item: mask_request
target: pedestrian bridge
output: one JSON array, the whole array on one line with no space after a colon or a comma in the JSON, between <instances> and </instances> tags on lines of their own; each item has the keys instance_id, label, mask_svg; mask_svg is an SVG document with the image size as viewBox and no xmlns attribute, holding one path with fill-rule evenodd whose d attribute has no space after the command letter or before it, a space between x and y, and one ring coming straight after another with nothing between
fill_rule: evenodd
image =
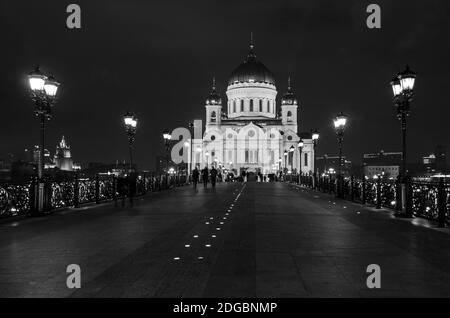
<instances>
[{"instance_id":1,"label":"pedestrian bridge","mask_svg":"<svg viewBox=\"0 0 450 318\"><path fill-rule=\"evenodd\" d=\"M340 200L329 194L287 183L249 183L219 183L215 189L199 187L197 192L191 186L177 187L169 191L150 193L135 199L132 207L127 200L65 209L41 218L9 218L0 221L0 297L270 297L417 297L450 297L450 256L447 252L450 245L450 231L423 219L395 219L392 211ZM366 271L369 264L378 264L381 270L381 289L368 289L366 282L368 275ZM68 289L66 269L72 263L81 267L81 289Z\"/></svg>"}]
</instances>

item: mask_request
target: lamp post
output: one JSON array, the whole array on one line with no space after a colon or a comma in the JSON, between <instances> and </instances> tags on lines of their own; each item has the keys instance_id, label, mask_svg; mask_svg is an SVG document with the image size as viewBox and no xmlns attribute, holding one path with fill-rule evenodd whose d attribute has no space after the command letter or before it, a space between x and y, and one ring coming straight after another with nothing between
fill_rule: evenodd
<instances>
[{"instance_id":1,"label":"lamp post","mask_svg":"<svg viewBox=\"0 0 450 318\"><path fill-rule=\"evenodd\" d=\"M194 123L192 122L190 122L189 125L188 125L191 136L190 139L189 156L189 176L191 176L192 170L193 152L193 141L194 133L193 131L194 127Z\"/></svg>"},{"instance_id":2,"label":"lamp post","mask_svg":"<svg viewBox=\"0 0 450 318\"><path fill-rule=\"evenodd\" d=\"M301 186L302 182L301 178L302 176L302 151L304 146L304 142L301 138L298 144L299 154L299 183Z\"/></svg>"},{"instance_id":3,"label":"lamp post","mask_svg":"<svg viewBox=\"0 0 450 318\"><path fill-rule=\"evenodd\" d=\"M198 155L198 159L199 159L197 163L196 161L196 167L197 165L199 169L201 168L200 165L201 158L202 148L199 146L197 146L196 151ZM197 154L196 157L197 158ZM197 161L197 159L195 160Z\"/></svg>"},{"instance_id":4,"label":"lamp post","mask_svg":"<svg viewBox=\"0 0 450 318\"><path fill-rule=\"evenodd\" d=\"M189 178L191 171L191 150L192 142L186 141L184 143L185 150L186 148L188 152L188 159L187 157L188 162L186 165L186 178L185 183L188 184L189 182ZM185 151L183 148L183 152Z\"/></svg>"},{"instance_id":5,"label":"lamp post","mask_svg":"<svg viewBox=\"0 0 450 318\"><path fill-rule=\"evenodd\" d=\"M170 141L172 136L168 130L164 130L163 133L163 137L165 145L166 157L166 187L168 187L168 182L169 164L169 159Z\"/></svg>"},{"instance_id":6,"label":"lamp post","mask_svg":"<svg viewBox=\"0 0 450 318\"><path fill-rule=\"evenodd\" d=\"M284 174L286 173L287 167L287 160L288 152L286 149L284 152L285 165L284 166Z\"/></svg>"},{"instance_id":7,"label":"lamp post","mask_svg":"<svg viewBox=\"0 0 450 318\"><path fill-rule=\"evenodd\" d=\"M313 149L314 154L313 163L314 169L313 176L313 180L314 184L313 187L316 188L317 186L317 179L316 156L316 151L317 145L320 135L318 131L316 130L315 129L312 133Z\"/></svg>"},{"instance_id":8,"label":"lamp post","mask_svg":"<svg viewBox=\"0 0 450 318\"><path fill-rule=\"evenodd\" d=\"M209 151L206 151L205 154L205 166L208 167L209 165Z\"/></svg>"},{"instance_id":9,"label":"lamp post","mask_svg":"<svg viewBox=\"0 0 450 318\"><path fill-rule=\"evenodd\" d=\"M137 128L137 119L134 115L129 112L127 112L123 117L125 130L128 140L129 151L130 163L130 173L133 169L133 145L135 140L135 136Z\"/></svg>"},{"instance_id":10,"label":"lamp post","mask_svg":"<svg viewBox=\"0 0 450 318\"><path fill-rule=\"evenodd\" d=\"M38 195L36 199L37 207L37 211L40 213L44 211L44 184L43 180L44 164L45 138L45 128L46 120L51 120L51 110L56 102L56 96L60 83L52 76L47 76L42 73L38 67L28 75L29 84L31 97L35 105L35 114L40 120L40 134L41 132L40 141L40 146L38 162L38 181L39 185L38 190Z\"/></svg>"},{"instance_id":11,"label":"lamp post","mask_svg":"<svg viewBox=\"0 0 450 318\"><path fill-rule=\"evenodd\" d=\"M337 196L341 198L342 174L342 148L344 133L347 122L347 116L345 116L342 112L336 116L334 120L334 125L338 141L339 149L339 157L337 183Z\"/></svg>"},{"instance_id":12,"label":"lamp post","mask_svg":"<svg viewBox=\"0 0 450 318\"><path fill-rule=\"evenodd\" d=\"M393 99L397 112L397 118L401 121L402 139L402 162L400 174L400 178L402 185L402 197L406 199L404 206L405 216L410 217L412 216L411 208L409 205L409 201L406 197L406 185L408 177L407 174L407 151L406 142L407 118L410 112L410 104L413 99L416 74L415 72L411 71L407 64L405 70L397 74L391 82L394 98Z\"/></svg>"},{"instance_id":13,"label":"lamp post","mask_svg":"<svg viewBox=\"0 0 450 318\"><path fill-rule=\"evenodd\" d=\"M289 148L290 157L291 169L291 174L293 171L293 159L295 148L293 145Z\"/></svg>"}]
</instances>

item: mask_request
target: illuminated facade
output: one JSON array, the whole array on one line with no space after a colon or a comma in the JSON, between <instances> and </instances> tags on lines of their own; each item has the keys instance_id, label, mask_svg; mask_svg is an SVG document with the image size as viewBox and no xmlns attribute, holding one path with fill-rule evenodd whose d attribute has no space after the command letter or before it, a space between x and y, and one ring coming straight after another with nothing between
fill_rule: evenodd
<instances>
[{"instance_id":1,"label":"illuminated facade","mask_svg":"<svg viewBox=\"0 0 450 318\"><path fill-rule=\"evenodd\" d=\"M71 154L70 146L66 143L64 136L62 136L62 139L58 145L57 144L56 151L54 157L54 163L55 167L61 169L59 170L67 171L71 171L76 170L80 168L78 165L74 165L73 160Z\"/></svg>"},{"instance_id":2,"label":"illuminated facade","mask_svg":"<svg viewBox=\"0 0 450 318\"><path fill-rule=\"evenodd\" d=\"M276 99L277 91L273 74L260 62L256 58L253 45L250 45L250 51L244 62L233 71L229 80L226 93L227 97L227 102L223 104L214 82L211 93L206 100L206 128L201 139L194 140L192 156L194 164L201 167L214 165L238 173L245 171L266 174L284 171L298 173L300 169L300 158L302 172L306 174L314 172L314 154L311 133L298 133L298 102L293 91L289 79L287 90L281 100L281 104L278 109ZM304 142L301 155L298 146L300 139Z\"/></svg>"}]
</instances>

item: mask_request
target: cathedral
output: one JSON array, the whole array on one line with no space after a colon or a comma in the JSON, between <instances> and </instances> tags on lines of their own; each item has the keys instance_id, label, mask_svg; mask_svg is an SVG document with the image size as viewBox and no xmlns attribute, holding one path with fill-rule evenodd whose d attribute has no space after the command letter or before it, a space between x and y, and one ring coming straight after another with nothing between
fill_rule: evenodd
<instances>
[{"instance_id":1,"label":"cathedral","mask_svg":"<svg viewBox=\"0 0 450 318\"><path fill-rule=\"evenodd\" d=\"M226 91L227 101L223 102L220 95L216 90L214 79L212 89L206 100L206 125L203 138L194 140L192 151L193 163L199 168L214 166L240 175L243 171L265 174L290 173L297 173L301 170L303 174L311 174L314 170L314 149L311 133L298 133L298 102L294 93L289 79L286 93L281 97L281 106L277 106L277 92L274 75L256 57L252 43L249 52L243 63L238 66L231 74ZM301 140L304 144L300 153L299 145Z\"/></svg>"}]
</instances>

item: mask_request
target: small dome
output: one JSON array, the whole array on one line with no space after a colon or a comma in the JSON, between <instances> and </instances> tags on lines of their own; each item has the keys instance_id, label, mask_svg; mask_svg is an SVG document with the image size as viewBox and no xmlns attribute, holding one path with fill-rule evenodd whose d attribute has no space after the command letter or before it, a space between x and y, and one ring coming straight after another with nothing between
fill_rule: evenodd
<instances>
[{"instance_id":1,"label":"small dome","mask_svg":"<svg viewBox=\"0 0 450 318\"><path fill-rule=\"evenodd\" d=\"M241 64L232 72L228 85L232 85L238 83L265 83L270 84L275 86L275 79L273 75L267 68L264 64L258 61L255 54L253 50L253 45L250 46L250 51L245 61Z\"/></svg>"},{"instance_id":2,"label":"small dome","mask_svg":"<svg viewBox=\"0 0 450 318\"><path fill-rule=\"evenodd\" d=\"M221 105L221 98L219 94L217 93L215 85L215 78L213 78L213 84L211 92L209 95L206 100L206 104L209 105Z\"/></svg>"},{"instance_id":3,"label":"small dome","mask_svg":"<svg viewBox=\"0 0 450 318\"><path fill-rule=\"evenodd\" d=\"M282 100L282 105L297 105L297 100L294 94L291 89L290 77L288 80L288 89L286 93L283 96L281 102Z\"/></svg>"}]
</instances>

